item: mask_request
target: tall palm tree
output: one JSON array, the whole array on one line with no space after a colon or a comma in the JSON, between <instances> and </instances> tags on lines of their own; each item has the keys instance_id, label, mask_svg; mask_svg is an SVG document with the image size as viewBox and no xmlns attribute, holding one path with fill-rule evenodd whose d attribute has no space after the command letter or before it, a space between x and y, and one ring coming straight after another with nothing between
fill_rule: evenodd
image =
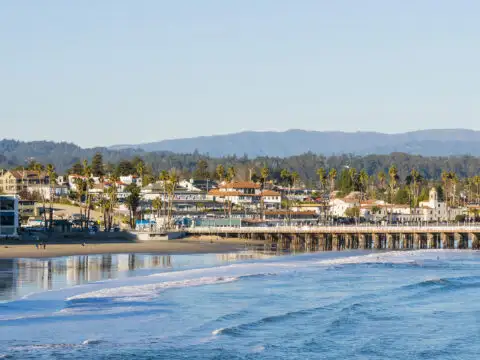
<instances>
[{"instance_id":1,"label":"tall palm tree","mask_svg":"<svg viewBox=\"0 0 480 360\"><path fill-rule=\"evenodd\" d=\"M385 185L386 177L385 172L381 171L379 173L378 171L377 177L381 189L385 189Z\"/></svg>"},{"instance_id":2,"label":"tall palm tree","mask_svg":"<svg viewBox=\"0 0 480 360\"><path fill-rule=\"evenodd\" d=\"M335 189L335 183L337 175L337 170L335 168L331 168L329 172L330 188L330 192L333 192Z\"/></svg>"},{"instance_id":3,"label":"tall palm tree","mask_svg":"<svg viewBox=\"0 0 480 360\"><path fill-rule=\"evenodd\" d=\"M114 174L114 175L110 176L110 179L111 185L107 191L108 197L108 231L110 231L112 227L113 223L115 209L117 205L118 199L117 184L119 180L118 176Z\"/></svg>"},{"instance_id":4,"label":"tall palm tree","mask_svg":"<svg viewBox=\"0 0 480 360\"><path fill-rule=\"evenodd\" d=\"M236 174L236 168L234 166L230 166L227 171L226 179L228 182L232 182L235 178Z\"/></svg>"},{"instance_id":5,"label":"tall palm tree","mask_svg":"<svg viewBox=\"0 0 480 360\"><path fill-rule=\"evenodd\" d=\"M363 201L364 195L367 191L368 181L369 181L369 177L367 173L364 169L362 169L359 174L359 178L361 195L361 198Z\"/></svg>"},{"instance_id":6,"label":"tall palm tree","mask_svg":"<svg viewBox=\"0 0 480 360\"><path fill-rule=\"evenodd\" d=\"M52 164L48 164L47 167L47 171L49 182L49 230L53 229L53 196L54 198L53 189L53 185L55 184L56 180L55 168Z\"/></svg>"},{"instance_id":7,"label":"tall palm tree","mask_svg":"<svg viewBox=\"0 0 480 360\"><path fill-rule=\"evenodd\" d=\"M262 211L261 217L264 218L265 206L264 202L264 198L263 194L265 187L265 185L269 176L269 171L268 167L264 166L261 170L260 172L261 178L261 213Z\"/></svg>"},{"instance_id":8,"label":"tall palm tree","mask_svg":"<svg viewBox=\"0 0 480 360\"><path fill-rule=\"evenodd\" d=\"M173 228L172 219L172 213L175 190L177 186L179 181L179 177L175 169L172 169L169 174L168 179L167 189L168 197L168 205L167 222L167 226L171 228L172 226Z\"/></svg>"},{"instance_id":9,"label":"tall palm tree","mask_svg":"<svg viewBox=\"0 0 480 360\"><path fill-rule=\"evenodd\" d=\"M85 213L86 217L87 229L90 219L91 196L91 195L89 190L93 187L94 183L92 177L92 170L87 160L83 160L83 169L84 173L86 190L85 189L86 196Z\"/></svg>"},{"instance_id":10,"label":"tall palm tree","mask_svg":"<svg viewBox=\"0 0 480 360\"><path fill-rule=\"evenodd\" d=\"M156 197L152 202L153 209L156 211L156 216L158 217L160 216L160 212L163 204L162 205L162 201L160 197Z\"/></svg>"},{"instance_id":11,"label":"tall palm tree","mask_svg":"<svg viewBox=\"0 0 480 360\"><path fill-rule=\"evenodd\" d=\"M355 191L356 189L357 171L354 167L350 167L348 171L351 180L352 186L352 191Z\"/></svg>"},{"instance_id":12,"label":"tall palm tree","mask_svg":"<svg viewBox=\"0 0 480 360\"><path fill-rule=\"evenodd\" d=\"M320 190L322 193L325 189L324 188L324 186L326 178L326 172L324 168L322 167L318 169L317 168L316 173L319 179L319 184Z\"/></svg>"},{"instance_id":13,"label":"tall palm tree","mask_svg":"<svg viewBox=\"0 0 480 360\"><path fill-rule=\"evenodd\" d=\"M477 205L479 203L480 189L480 175L479 177L478 175L473 177L473 183L476 187L476 194L475 201Z\"/></svg>"},{"instance_id":14,"label":"tall palm tree","mask_svg":"<svg viewBox=\"0 0 480 360\"><path fill-rule=\"evenodd\" d=\"M390 201L391 205L390 218L390 222L392 221L393 209L393 197L397 186L398 178L398 171L396 166L392 165L389 170L389 183Z\"/></svg>"},{"instance_id":15,"label":"tall palm tree","mask_svg":"<svg viewBox=\"0 0 480 360\"><path fill-rule=\"evenodd\" d=\"M143 187L144 185L144 181L145 169L145 165L143 161L139 161L136 166L136 171L141 181Z\"/></svg>"},{"instance_id":16,"label":"tall palm tree","mask_svg":"<svg viewBox=\"0 0 480 360\"><path fill-rule=\"evenodd\" d=\"M420 174L416 169L412 169L410 174L411 180L411 192L413 196L413 205L415 209L418 205L418 201L419 191L420 186L419 185L422 179L421 175Z\"/></svg>"},{"instance_id":17,"label":"tall palm tree","mask_svg":"<svg viewBox=\"0 0 480 360\"><path fill-rule=\"evenodd\" d=\"M327 182L328 181L327 174L324 168L320 167L316 172L319 178L319 185L321 198L321 202L323 209L323 213L324 221L326 218L326 212L327 206L326 202Z\"/></svg>"},{"instance_id":18,"label":"tall palm tree","mask_svg":"<svg viewBox=\"0 0 480 360\"><path fill-rule=\"evenodd\" d=\"M168 171L164 170L163 169L160 173L159 178L162 184L162 188L163 206L163 215L166 216L167 210L167 183L169 179L169 175Z\"/></svg>"},{"instance_id":19,"label":"tall palm tree","mask_svg":"<svg viewBox=\"0 0 480 360\"><path fill-rule=\"evenodd\" d=\"M224 180L225 176L225 169L223 165L221 164L219 164L216 168L216 175L219 181L222 182Z\"/></svg>"}]
</instances>

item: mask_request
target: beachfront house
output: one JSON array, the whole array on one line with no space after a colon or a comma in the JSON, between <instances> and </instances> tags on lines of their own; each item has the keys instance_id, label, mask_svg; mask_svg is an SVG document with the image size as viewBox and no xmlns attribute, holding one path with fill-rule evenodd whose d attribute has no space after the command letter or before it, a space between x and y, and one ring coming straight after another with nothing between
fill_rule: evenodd
<instances>
[{"instance_id":1,"label":"beachfront house","mask_svg":"<svg viewBox=\"0 0 480 360\"><path fill-rule=\"evenodd\" d=\"M48 174L44 172L33 171L27 170L9 170L11 171L6 171L0 174L0 192L8 194L17 194L21 192L27 190L28 186L40 185L44 185L49 184L49 179Z\"/></svg>"},{"instance_id":2,"label":"beachfront house","mask_svg":"<svg viewBox=\"0 0 480 360\"><path fill-rule=\"evenodd\" d=\"M227 202L231 204L248 208L256 208L263 201L264 207L268 209L273 209L280 208L282 197L279 192L271 190L262 190L261 185L257 183L244 181L245 182L235 182L227 183L225 182L219 185L218 189L209 190L208 195L213 201L223 203Z\"/></svg>"}]
</instances>

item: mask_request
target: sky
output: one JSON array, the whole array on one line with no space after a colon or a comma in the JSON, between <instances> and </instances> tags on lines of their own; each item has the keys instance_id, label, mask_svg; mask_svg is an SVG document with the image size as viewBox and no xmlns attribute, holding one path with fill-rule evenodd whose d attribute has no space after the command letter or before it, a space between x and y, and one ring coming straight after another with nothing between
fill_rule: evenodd
<instances>
[{"instance_id":1,"label":"sky","mask_svg":"<svg viewBox=\"0 0 480 360\"><path fill-rule=\"evenodd\" d=\"M1 1L0 6L0 137L24 140L48 140L73 142L85 147L143 143L165 139L190 137L246 131L301 129L324 131L375 131L392 133L432 128L463 128L480 129L480 50L478 43L480 36L480 2L473 0L410 0L396 1L374 0L175 0L88 0L80 1L45 0L41 1Z\"/></svg>"}]
</instances>

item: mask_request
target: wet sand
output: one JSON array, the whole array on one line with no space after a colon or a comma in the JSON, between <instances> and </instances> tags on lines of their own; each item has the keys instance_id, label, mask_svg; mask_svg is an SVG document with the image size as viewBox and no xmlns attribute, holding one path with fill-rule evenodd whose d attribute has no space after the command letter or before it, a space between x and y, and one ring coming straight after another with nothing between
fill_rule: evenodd
<instances>
[{"instance_id":1,"label":"wet sand","mask_svg":"<svg viewBox=\"0 0 480 360\"><path fill-rule=\"evenodd\" d=\"M262 246L264 242L249 240L247 244L244 239L219 239L216 237L193 237L188 239L165 241L147 241L143 242L115 241L104 242L86 241L85 245L79 241L47 243L45 250L42 245L37 249L34 243L24 243L20 244L10 243L0 245L0 259L17 258L41 258L80 255L103 254L138 253L144 253L168 255L169 254L187 254L218 253L231 252L243 250L247 247L249 248Z\"/></svg>"}]
</instances>

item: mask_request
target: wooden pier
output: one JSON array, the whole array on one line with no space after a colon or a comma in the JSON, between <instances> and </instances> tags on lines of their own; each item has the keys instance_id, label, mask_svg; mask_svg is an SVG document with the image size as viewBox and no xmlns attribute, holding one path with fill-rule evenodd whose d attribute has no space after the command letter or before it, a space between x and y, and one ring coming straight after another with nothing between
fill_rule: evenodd
<instances>
[{"instance_id":1,"label":"wooden pier","mask_svg":"<svg viewBox=\"0 0 480 360\"><path fill-rule=\"evenodd\" d=\"M348 249L433 249L480 249L480 226L473 226L337 226L293 227L289 226L275 227L200 227L187 229L187 233L191 235L203 235L230 238L243 238L247 240L263 240L266 249L309 251L338 251Z\"/></svg>"}]
</instances>

